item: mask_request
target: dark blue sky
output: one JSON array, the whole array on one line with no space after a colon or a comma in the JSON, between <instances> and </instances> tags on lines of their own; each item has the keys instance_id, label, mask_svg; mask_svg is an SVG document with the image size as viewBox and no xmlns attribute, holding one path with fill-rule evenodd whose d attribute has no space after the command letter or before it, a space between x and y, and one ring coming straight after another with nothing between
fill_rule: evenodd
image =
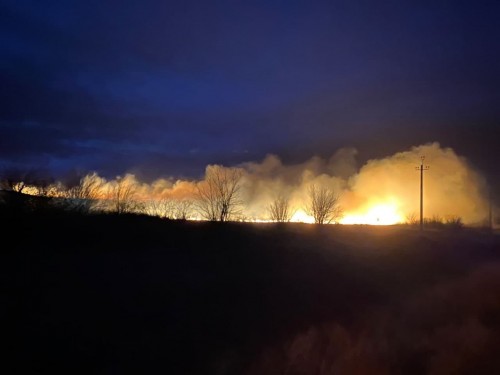
<instances>
[{"instance_id":1,"label":"dark blue sky","mask_svg":"<svg viewBox=\"0 0 500 375\"><path fill-rule=\"evenodd\" d=\"M351 146L359 148L361 162L367 158L387 155L424 142L437 141L467 157L490 178L495 177L500 157L500 141L496 133L500 128L500 3L496 1L245 1L58 1L0 1L0 163L6 166L29 165L50 170L57 175L72 169L91 170L110 176L133 170L146 177L171 175L199 177L207 163L233 164L262 158L267 153L279 154L286 161L302 160L316 154L329 157L338 147Z\"/></svg>"}]
</instances>

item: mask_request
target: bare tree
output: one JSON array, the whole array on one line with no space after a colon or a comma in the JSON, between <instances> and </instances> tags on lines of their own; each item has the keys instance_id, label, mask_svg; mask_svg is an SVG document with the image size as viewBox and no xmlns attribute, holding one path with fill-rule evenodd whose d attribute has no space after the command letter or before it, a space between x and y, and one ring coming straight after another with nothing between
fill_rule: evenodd
<instances>
[{"instance_id":1,"label":"bare tree","mask_svg":"<svg viewBox=\"0 0 500 375\"><path fill-rule=\"evenodd\" d=\"M105 182L94 172L83 177L79 180L78 184L67 190L66 197L69 201L69 207L71 209L83 212L87 212L97 205L98 200L103 198L103 194L102 189Z\"/></svg>"},{"instance_id":2,"label":"bare tree","mask_svg":"<svg viewBox=\"0 0 500 375\"><path fill-rule=\"evenodd\" d=\"M319 187L313 184L309 188L308 192L309 198L309 203L306 207L306 213L314 217L315 223L320 224L327 224L336 221L342 217L342 210L339 204L339 197L332 188L321 186Z\"/></svg>"},{"instance_id":3,"label":"bare tree","mask_svg":"<svg viewBox=\"0 0 500 375\"><path fill-rule=\"evenodd\" d=\"M50 178L46 178L36 179L32 184L33 191L35 195L42 197L52 197L56 195L57 195L57 187L54 182L54 179L49 177Z\"/></svg>"},{"instance_id":4,"label":"bare tree","mask_svg":"<svg viewBox=\"0 0 500 375\"><path fill-rule=\"evenodd\" d=\"M33 171L26 171L19 169L12 168L2 171L2 177L0 183L0 189L10 191L21 193L28 187L28 185L32 184L34 179L33 175Z\"/></svg>"},{"instance_id":5,"label":"bare tree","mask_svg":"<svg viewBox=\"0 0 500 375\"><path fill-rule=\"evenodd\" d=\"M289 222L294 213L290 207L289 197L282 194L279 194L268 207L269 216L272 221L279 222Z\"/></svg>"},{"instance_id":6,"label":"bare tree","mask_svg":"<svg viewBox=\"0 0 500 375\"><path fill-rule=\"evenodd\" d=\"M130 213L136 211L140 208L140 204L136 201L137 186L135 182L125 177L117 177L116 181L111 191L111 210L119 214Z\"/></svg>"},{"instance_id":7,"label":"bare tree","mask_svg":"<svg viewBox=\"0 0 500 375\"><path fill-rule=\"evenodd\" d=\"M95 172L82 177L79 181L79 183L68 190L68 197L76 199L96 199L101 198L101 193L104 182Z\"/></svg>"},{"instance_id":8,"label":"bare tree","mask_svg":"<svg viewBox=\"0 0 500 375\"><path fill-rule=\"evenodd\" d=\"M160 201L158 200L153 199L144 203L143 208L143 213L150 216L159 216L160 218Z\"/></svg>"},{"instance_id":9,"label":"bare tree","mask_svg":"<svg viewBox=\"0 0 500 375\"><path fill-rule=\"evenodd\" d=\"M415 212L412 212L406 215L406 224L411 226L415 226L418 224L418 220L417 216Z\"/></svg>"},{"instance_id":10,"label":"bare tree","mask_svg":"<svg viewBox=\"0 0 500 375\"><path fill-rule=\"evenodd\" d=\"M151 200L145 203L143 207L143 212L148 215L153 216L157 216L163 218L184 220L188 219L191 214L191 210L193 205L193 201L189 199L180 199L180 200L168 198L157 200Z\"/></svg>"},{"instance_id":11,"label":"bare tree","mask_svg":"<svg viewBox=\"0 0 500 375\"><path fill-rule=\"evenodd\" d=\"M164 198L159 200L151 200L145 203L143 207L143 211L148 215L153 216L157 216L162 218L173 219L175 215L175 203L172 199L168 198Z\"/></svg>"},{"instance_id":12,"label":"bare tree","mask_svg":"<svg viewBox=\"0 0 500 375\"><path fill-rule=\"evenodd\" d=\"M19 210L25 209L33 212L50 209L55 207L52 197L56 196L57 188L52 179L45 171L24 170L12 168L1 173L0 184L0 189L30 196L23 198L19 196L9 194L4 196L4 203ZM37 195L39 198L32 197Z\"/></svg>"},{"instance_id":13,"label":"bare tree","mask_svg":"<svg viewBox=\"0 0 500 375\"><path fill-rule=\"evenodd\" d=\"M12 179L7 179L9 180L6 180L7 189L6 190L14 191L15 192L22 193L25 188L27 187L27 185L26 181L20 181L22 180L17 181Z\"/></svg>"},{"instance_id":14,"label":"bare tree","mask_svg":"<svg viewBox=\"0 0 500 375\"><path fill-rule=\"evenodd\" d=\"M205 180L198 183L196 191L196 206L201 216L205 219L212 221L226 221L230 220L236 216L241 212L240 183L242 175L241 170L233 168L226 168L216 165L207 167Z\"/></svg>"},{"instance_id":15,"label":"bare tree","mask_svg":"<svg viewBox=\"0 0 500 375\"><path fill-rule=\"evenodd\" d=\"M181 220L187 220L191 214L192 209L193 205L193 201L189 199L182 199L175 202L174 209L175 214L174 215L175 218Z\"/></svg>"}]
</instances>

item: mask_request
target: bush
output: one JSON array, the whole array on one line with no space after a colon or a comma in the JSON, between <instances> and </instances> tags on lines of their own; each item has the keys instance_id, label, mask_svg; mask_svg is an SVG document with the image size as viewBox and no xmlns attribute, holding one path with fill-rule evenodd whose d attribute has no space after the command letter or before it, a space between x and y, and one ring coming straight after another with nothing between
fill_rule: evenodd
<instances>
[{"instance_id":1,"label":"bush","mask_svg":"<svg viewBox=\"0 0 500 375\"><path fill-rule=\"evenodd\" d=\"M458 216L454 215L451 215L447 217L445 223L446 227L450 229L461 229L463 226L462 218Z\"/></svg>"}]
</instances>

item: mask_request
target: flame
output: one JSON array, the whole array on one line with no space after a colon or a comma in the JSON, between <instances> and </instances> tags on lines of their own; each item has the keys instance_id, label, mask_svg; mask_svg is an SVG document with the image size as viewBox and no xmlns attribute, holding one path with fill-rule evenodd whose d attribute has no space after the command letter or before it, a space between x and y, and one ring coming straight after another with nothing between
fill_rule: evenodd
<instances>
[{"instance_id":1,"label":"flame","mask_svg":"<svg viewBox=\"0 0 500 375\"><path fill-rule=\"evenodd\" d=\"M311 224L314 223L314 217L311 217L313 216L307 214L304 210L300 209L293 214L293 215L290 221L293 222L298 222L307 223Z\"/></svg>"},{"instance_id":2,"label":"flame","mask_svg":"<svg viewBox=\"0 0 500 375\"><path fill-rule=\"evenodd\" d=\"M468 164L467 160L448 148L441 148L437 142L414 147L383 158L369 160L358 169L355 158L356 149L340 149L328 160L316 156L298 164L284 164L277 155L267 155L261 162L248 162L235 167L219 167L237 169L242 175L238 198L241 213L232 219L240 221L269 222L269 207L278 196L287 197L289 212L293 212L290 222L314 223L314 218L307 213L310 201L308 189L313 184L330 188L339 195L338 205L345 215L339 220L339 224L391 225L411 220L419 210L419 189L420 175L414 170L422 155L426 155L431 164L431 170L425 175L424 212L425 217L441 216L456 216L461 218L465 224L481 223L488 211L488 202L485 196L486 180ZM195 204L198 185L206 178L186 180L172 178L160 178L149 183L138 180L133 173L108 180L92 171L80 182L94 188L91 199L100 200L99 209L108 209L107 203L112 200L113 192L119 182L131 187L133 200L140 203L136 205L137 212L150 213L147 204L165 201L174 208L180 202L191 202L192 206L186 218L193 220L204 220ZM61 182L56 182L45 194L56 197L70 197L68 188ZM23 194L40 195L37 186L24 185ZM207 170L215 166L207 166Z\"/></svg>"},{"instance_id":3,"label":"flame","mask_svg":"<svg viewBox=\"0 0 500 375\"><path fill-rule=\"evenodd\" d=\"M398 211L398 206L396 202L390 203L376 204L369 206L363 213L347 213L340 221L341 224L358 224L381 225L392 225L404 222L404 218Z\"/></svg>"}]
</instances>

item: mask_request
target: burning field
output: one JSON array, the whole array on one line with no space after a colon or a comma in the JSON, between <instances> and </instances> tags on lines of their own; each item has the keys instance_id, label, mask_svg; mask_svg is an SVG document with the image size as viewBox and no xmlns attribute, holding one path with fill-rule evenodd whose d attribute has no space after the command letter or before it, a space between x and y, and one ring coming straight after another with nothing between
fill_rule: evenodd
<instances>
[{"instance_id":1,"label":"burning field","mask_svg":"<svg viewBox=\"0 0 500 375\"><path fill-rule=\"evenodd\" d=\"M498 173L500 108L500 1L164 1L29 1L0 1L0 241L0 306L2 355L0 374L345 375L500 374L500 177Z\"/></svg>"},{"instance_id":2,"label":"burning field","mask_svg":"<svg viewBox=\"0 0 500 375\"><path fill-rule=\"evenodd\" d=\"M327 375L332 374L488 374L500 372L496 349L500 343L500 239L493 229L484 225L489 210L484 179L461 157L434 142L356 167L356 150L343 148L327 160L315 157L303 163L288 165L272 154L260 162L248 162L235 167L209 165L201 180L161 179L144 183L131 174L108 180L92 172L72 184L64 181L41 182L25 174L24 179L5 179L0 214L3 243L1 265L4 308L0 311L8 325L3 338L8 349L5 373L134 373ZM426 231L418 231L415 225L419 208L420 155L426 155L424 206Z\"/></svg>"},{"instance_id":3,"label":"burning field","mask_svg":"<svg viewBox=\"0 0 500 375\"><path fill-rule=\"evenodd\" d=\"M483 225L487 222L489 206L486 180L462 157L449 148L442 148L436 143L430 143L380 159L374 159L359 167L356 161L356 150L348 148L340 149L327 160L316 156L300 164L284 164L276 155L269 155L260 162L247 162L235 167L209 165L203 178L199 180L186 180L170 178L162 178L149 182L140 181L131 173L109 180L92 173L75 182L55 182L41 189L35 184L20 182L12 188L31 194L67 198L77 202L92 201L92 209L116 212L134 212L175 219L265 222L263 221L319 222L311 205L311 187L315 188L318 196L322 193L329 194L335 201L335 211L322 222L346 224L362 224L385 225L416 222L419 212L419 173L416 169L420 164L421 156L425 155L425 163L431 167L425 173L423 208L426 220L459 222L469 225ZM281 215L273 215L273 209L281 209Z\"/></svg>"}]
</instances>

